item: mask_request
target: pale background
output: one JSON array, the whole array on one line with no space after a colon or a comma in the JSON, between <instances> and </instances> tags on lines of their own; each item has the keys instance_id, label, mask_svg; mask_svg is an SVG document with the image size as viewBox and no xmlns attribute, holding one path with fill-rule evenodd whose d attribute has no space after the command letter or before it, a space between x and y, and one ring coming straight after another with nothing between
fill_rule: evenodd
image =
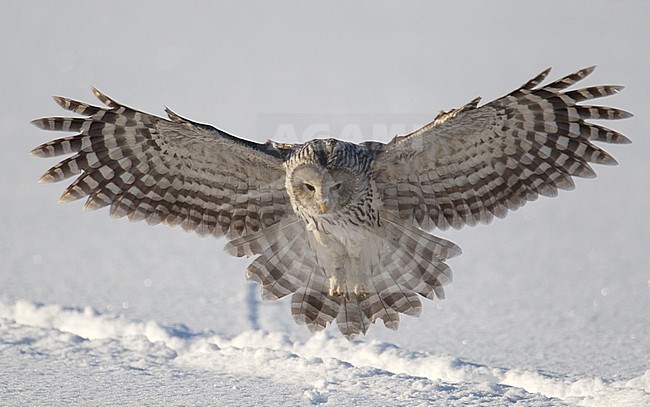
<instances>
[{"instance_id":1,"label":"pale background","mask_svg":"<svg viewBox=\"0 0 650 407\"><path fill-rule=\"evenodd\" d=\"M39 2L3 1L0 5L0 137L0 188L2 192L0 250L0 301L10 308L19 300L123 315L129 321L155 321L164 326L181 326L193 333L210 331L229 339L249 330L284 333L290 341L306 341L310 334L291 320L288 301L257 304L257 288L244 281L245 260L232 259L221 251L226 240L204 239L172 229L112 220L105 211L83 214L80 203L56 205L65 184L37 185L38 176L56 162L29 157L28 150L53 137L28 124L35 117L65 114L48 96L61 95L95 103L88 87L95 86L125 104L160 115L164 105L193 120L210 123L233 134L260 141L280 135L280 141L301 141L308 136L298 131L294 140L277 130L281 124L326 124L335 132L352 123L362 123L364 138L373 125L411 123L434 118L438 111L462 105L480 94L485 102L510 91L550 65L552 80L586 66L599 65L585 84L624 84L624 92L601 102L634 112L635 118L606 124L627 135L634 144L604 147L621 163L615 167L596 166L597 180L577 180L577 189L553 199L543 198L491 225L436 233L461 245L464 255L450 262L455 278L443 302L426 302L421 319L404 317L397 333L374 325L364 341L381 340L410 351L422 351L504 369L518 369L570 380L601 378L606 382L641 377L650 365L650 188L649 175L650 3L642 1L364 2ZM8 369L31 365L6 342L1 349ZM281 401L257 397L253 380L246 391L256 402ZM192 400L200 404L216 399L210 393ZM27 375L27 388L38 376Z\"/></svg>"}]
</instances>

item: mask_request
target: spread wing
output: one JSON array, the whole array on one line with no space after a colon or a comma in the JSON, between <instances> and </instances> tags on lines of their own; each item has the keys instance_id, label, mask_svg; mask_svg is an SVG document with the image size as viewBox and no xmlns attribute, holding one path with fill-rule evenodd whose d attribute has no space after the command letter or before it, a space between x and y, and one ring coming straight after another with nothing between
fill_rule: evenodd
<instances>
[{"instance_id":1,"label":"spread wing","mask_svg":"<svg viewBox=\"0 0 650 407\"><path fill-rule=\"evenodd\" d=\"M120 104L93 88L95 95L108 107L97 107L60 97L53 98L61 107L87 117L76 118L58 117L38 119L32 123L45 130L77 132L78 134L48 142L30 151L33 156L46 157L73 154L51 168L41 177L40 182L56 182L71 177L77 177L61 196L60 201L64 202L87 197L84 209L96 209L110 205L110 215L117 217L127 216L132 221L144 220L150 224L164 223L206 235L237 237L276 223L292 211L284 186L283 160L293 146L270 143L260 144L237 138L213 127L184 119L167 109L169 120L135 110Z\"/></svg>"},{"instance_id":2,"label":"spread wing","mask_svg":"<svg viewBox=\"0 0 650 407\"><path fill-rule=\"evenodd\" d=\"M549 68L511 93L480 107L478 98L458 109L441 113L434 122L408 135L396 138L381 147L374 161L373 168L386 210L398 213L401 218L412 220L425 229L455 227L489 222L495 217L502 218L509 212L540 196L556 196L559 189L574 189L573 177L595 177L589 163L612 165L617 161L591 142L628 143L629 139L614 131L586 121L590 119L619 119L631 117L630 113L610 107L577 105L581 102L614 94L621 90L623 86L603 85L574 90L564 90L592 73L594 66L576 72L547 85L537 86L548 76Z\"/></svg>"}]
</instances>

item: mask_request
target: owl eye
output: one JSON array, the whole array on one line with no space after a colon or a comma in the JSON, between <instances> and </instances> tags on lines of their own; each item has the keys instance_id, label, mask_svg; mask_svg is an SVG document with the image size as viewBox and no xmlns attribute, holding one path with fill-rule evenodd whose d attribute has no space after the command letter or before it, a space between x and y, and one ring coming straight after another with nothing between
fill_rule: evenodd
<instances>
[{"instance_id":1,"label":"owl eye","mask_svg":"<svg viewBox=\"0 0 650 407\"><path fill-rule=\"evenodd\" d=\"M312 185L308 183L304 183L304 187L311 192L315 191L315 187Z\"/></svg>"},{"instance_id":2,"label":"owl eye","mask_svg":"<svg viewBox=\"0 0 650 407\"><path fill-rule=\"evenodd\" d=\"M339 189L341 187L341 183L338 183L334 185L331 188L331 190L335 191Z\"/></svg>"}]
</instances>

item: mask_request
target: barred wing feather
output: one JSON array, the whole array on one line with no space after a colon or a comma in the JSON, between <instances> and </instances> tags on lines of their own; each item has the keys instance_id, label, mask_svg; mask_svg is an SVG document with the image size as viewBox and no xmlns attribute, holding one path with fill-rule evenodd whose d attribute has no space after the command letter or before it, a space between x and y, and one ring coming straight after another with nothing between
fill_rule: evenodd
<instances>
[{"instance_id":1,"label":"barred wing feather","mask_svg":"<svg viewBox=\"0 0 650 407\"><path fill-rule=\"evenodd\" d=\"M610 143L629 143L628 139L617 132L587 121L591 119L620 119L631 117L630 113L611 107L577 105L581 102L614 94L624 87L613 85L596 86L575 90L565 90L591 73L595 67L588 67L544 86L539 86L551 70L546 70L506 96L478 108L478 98L461 108L440 114L434 122L406 136L398 137L382 147L374 162L373 168L386 210L396 213L403 219L410 219L425 230L489 223L494 217L503 218L509 210L514 210L539 196L555 196L559 189L574 189L573 177L594 177L595 173L589 163L611 165L617 163L609 154L593 144L594 141Z\"/></svg>"}]
</instances>

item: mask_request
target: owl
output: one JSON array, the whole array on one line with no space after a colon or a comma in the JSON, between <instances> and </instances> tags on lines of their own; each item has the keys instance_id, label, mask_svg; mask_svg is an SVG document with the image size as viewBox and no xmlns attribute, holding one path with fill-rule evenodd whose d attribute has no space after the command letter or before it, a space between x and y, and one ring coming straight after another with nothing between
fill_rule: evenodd
<instances>
[{"instance_id":1,"label":"owl","mask_svg":"<svg viewBox=\"0 0 650 407\"><path fill-rule=\"evenodd\" d=\"M595 70L590 66L543 86L549 68L505 96L479 107L480 97L459 108L439 113L433 122L412 133L396 137L388 143L372 141L357 144L330 138L292 144L274 142L258 143L239 138L214 127L188 120L166 108L167 119L132 109L93 89L95 96L106 106L98 107L62 97L53 97L60 106L84 117L47 117L32 122L42 129L77 133L45 143L30 152L39 157L72 155L50 168L39 182L55 182L76 176L60 197L60 203L86 198L84 209L110 208L110 215L155 225L162 223L205 235L227 238L226 251L235 256L256 257L246 270L246 277L259 283L264 300L276 300L290 295L293 320L315 332L336 321L339 331L350 340L381 318L386 328L397 329L401 314L418 316L422 308L420 297L444 299L443 287L453 279L447 260L461 253L459 247L426 231L487 223L541 196L551 196L574 187L573 177L595 177L590 163L611 165L617 162L592 142L629 143L624 135L586 120L628 118L631 114L615 108L578 104L584 101L615 94L623 87L608 85L567 90Z\"/></svg>"}]
</instances>

